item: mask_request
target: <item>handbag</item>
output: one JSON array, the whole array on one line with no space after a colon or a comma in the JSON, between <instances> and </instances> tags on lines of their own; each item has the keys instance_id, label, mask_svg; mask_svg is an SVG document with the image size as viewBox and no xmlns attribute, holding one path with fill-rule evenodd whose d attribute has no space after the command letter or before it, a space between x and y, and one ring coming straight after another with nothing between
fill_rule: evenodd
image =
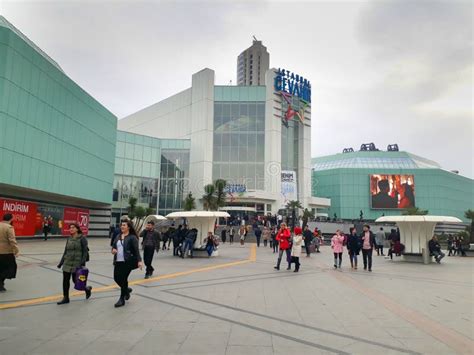
<instances>
[{"instance_id":1,"label":"handbag","mask_svg":"<svg viewBox=\"0 0 474 355\"><path fill-rule=\"evenodd\" d=\"M86 290L89 270L85 267L80 267L76 269L75 274L76 276L74 282L74 288L77 290L82 291Z\"/></svg>"}]
</instances>

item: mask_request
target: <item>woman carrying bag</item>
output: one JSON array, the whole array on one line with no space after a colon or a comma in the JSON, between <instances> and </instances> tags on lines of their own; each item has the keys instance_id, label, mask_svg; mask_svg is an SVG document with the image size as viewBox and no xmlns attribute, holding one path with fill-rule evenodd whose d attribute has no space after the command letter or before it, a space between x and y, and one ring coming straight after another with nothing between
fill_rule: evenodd
<instances>
[{"instance_id":1,"label":"woman carrying bag","mask_svg":"<svg viewBox=\"0 0 474 355\"><path fill-rule=\"evenodd\" d=\"M292 242L291 257L291 262L295 264L295 268L294 272L299 272L300 266L300 262L299 260L301 255L302 249L303 240L302 231L301 227L295 227L294 230L294 235L292 239L293 243Z\"/></svg>"},{"instance_id":2,"label":"woman carrying bag","mask_svg":"<svg viewBox=\"0 0 474 355\"><path fill-rule=\"evenodd\" d=\"M69 230L71 237L67 240L64 252L60 262L56 267L63 269L63 299L56 304L60 305L70 303L69 295L70 281L71 277L75 283L76 281L76 271L80 268L84 266L89 259L88 244L86 237L82 235L81 227L76 223L70 224ZM85 288L86 299L90 299L92 287L89 286Z\"/></svg>"},{"instance_id":3,"label":"woman carrying bag","mask_svg":"<svg viewBox=\"0 0 474 355\"><path fill-rule=\"evenodd\" d=\"M122 221L120 226L121 232L115 239L112 248L112 253L114 256L114 280L121 289L120 299L114 304L115 308L125 306L125 301L129 300L132 289L128 288L128 278L132 270L139 268L142 270L143 265L139 250L138 238L133 226L132 222L128 220L129 221Z\"/></svg>"}]
</instances>

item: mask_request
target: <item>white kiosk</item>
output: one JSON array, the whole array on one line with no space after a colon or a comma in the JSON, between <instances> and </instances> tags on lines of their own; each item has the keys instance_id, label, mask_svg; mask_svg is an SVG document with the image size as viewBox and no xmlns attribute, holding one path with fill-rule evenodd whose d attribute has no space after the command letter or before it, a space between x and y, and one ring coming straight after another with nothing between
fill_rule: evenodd
<instances>
[{"instance_id":1,"label":"white kiosk","mask_svg":"<svg viewBox=\"0 0 474 355\"><path fill-rule=\"evenodd\" d=\"M430 263L431 261L428 245L428 241L432 238L437 223L462 223L462 221L456 217L444 216L416 215L410 215L406 216L387 216L381 217L376 220L377 223L396 223L400 231L400 242L405 245L403 260L407 261L422 262L426 264Z\"/></svg>"},{"instance_id":2,"label":"white kiosk","mask_svg":"<svg viewBox=\"0 0 474 355\"><path fill-rule=\"evenodd\" d=\"M174 212L167 215L166 218L171 219L187 219L188 229L196 228L198 231L198 235L196 241L196 245L202 245L204 239L206 238L209 231L214 233L215 222L217 218L227 218L231 216L227 212L217 211L180 211L178 212Z\"/></svg>"}]
</instances>

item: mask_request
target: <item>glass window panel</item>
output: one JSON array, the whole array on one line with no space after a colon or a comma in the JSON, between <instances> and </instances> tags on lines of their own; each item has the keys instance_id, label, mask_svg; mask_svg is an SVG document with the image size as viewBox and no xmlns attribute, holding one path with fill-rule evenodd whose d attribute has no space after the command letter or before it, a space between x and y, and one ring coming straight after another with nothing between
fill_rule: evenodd
<instances>
[{"instance_id":1,"label":"glass window panel","mask_svg":"<svg viewBox=\"0 0 474 355\"><path fill-rule=\"evenodd\" d=\"M214 146L221 146L222 142L222 134L220 133L214 133L214 143L213 141Z\"/></svg>"},{"instance_id":2,"label":"glass window panel","mask_svg":"<svg viewBox=\"0 0 474 355\"><path fill-rule=\"evenodd\" d=\"M241 133L239 136L239 142L238 146L240 147L245 146L245 148L248 144L248 139L247 134Z\"/></svg>"},{"instance_id":3,"label":"glass window panel","mask_svg":"<svg viewBox=\"0 0 474 355\"><path fill-rule=\"evenodd\" d=\"M133 161L133 175L136 176L142 176L142 162L140 161Z\"/></svg>"},{"instance_id":4,"label":"glass window panel","mask_svg":"<svg viewBox=\"0 0 474 355\"><path fill-rule=\"evenodd\" d=\"M116 145L116 155L123 158L125 155L125 144L122 142L117 142Z\"/></svg>"},{"instance_id":5,"label":"glass window panel","mask_svg":"<svg viewBox=\"0 0 474 355\"><path fill-rule=\"evenodd\" d=\"M249 116L252 117L256 117L257 112L256 103L249 103L248 107L249 111Z\"/></svg>"},{"instance_id":6,"label":"glass window panel","mask_svg":"<svg viewBox=\"0 0 474 355\"><path fill-rule=\"evenodd\" d=\"M115 173L119 174L123 174L124 166L124 159L120 158L116 158L115 163Z\"/></svg>"},{"instance_id":7,"label":"glass window panel","mask_svg":"<svg viewBox=\"0 0 474 355\"><path fill-rule=\"evenodd\" d=\"M232 179L238 177L240 175L239 172L239 168L240 166L241 165L233 163L235 164L229 164L229 177Z\"/></svg>"},{"instance_id":8,"label":"glass window panel","mask_svg":"<svg viewBox=\"0 0 474 355\"><path fill-rule=\"evenodd\" d=\"M224 104L223 103L222 117L226 118L230 118L231 116L231 105L228 103Z\"/></svg>"},{"instance_id":9,"label":"glass window panel","mask_svg":"<svg viewBox=\"0 0 474 355\"><path fill-rule=\"evenodd\" d=\"M234 118L239 117L240 113L239 112L240 110L239 103L232 103L231 106L231 118Z\"/></svg>"},{"instance_id":10,"label":"glass window panel","mask_svg":"<svg viewBox=\"0 0 474 355\"><path fill-rule=\"evenodd\" d=\"M215 117L218 117L222 116L222 104L219 103L215 103L214 108L215 111L214 114Z\"/></svg>"},{"instance_id":11,"label":"glass window panel","mask_svg":"<svg viewBox=\"0 0 474 355\"><path fill-rule=\"evenodd\" d=\"M223 147L227 147L230 146L230 139L229 134L222 134L222 139L221 144Z\"/></svg>"},{"instance_id":12,"label":"glass window panel","mask_svg":"<svg viewBox=\"0 0 474 355\"><path fill-rule=\"evenodd\" d=\"M239 154L238 160L241 162L246 162L248 159L248 149L245 145L245 147L242 146L238 148Z\"/></svg>"},{"instance_id":13,"label":"glass window panel","mask_svg":"<svg viewBox=\"0 0 474 355\"><path fill-rule=\"evenodd\" d=\"M128 159L125 159L124 162L124 166L123 173L126 175L132 175L133 173L133 161Z\"/></svg>"},{"instance_id":14,"label":"glass window panel","mask_svg":"<svg viewBox=\"0 0 474 355\"><path fill-rule=\"evenodd\" d=\"M134 150L134 159L137 160L142 160L143 156L143 149L144 147L140 145L135 145Z\"/></svg>"},{"instance_id":15,"label":"glass window panel","mask_svg":"<svg viewBox=\"0 0 474 355\"><path fill-rule=\"evenodd\" d=\"M227 180L232 178L232 176L230 176L229 170L229 166L230 164L226 163L228 164L221 164L221 168L220 175L222 179L226 179Z\"/></svg>"},{"instance_id":16,"label":"glass window panel","mask_svg":"<svg viewBox=\"0 0 474 355\"><path fill-rule=\"evenodd\" d=\"M230 146L233 147L238 147L239 143L239 134L233 133L229 136L231 136L231 142Z\"/></svg>"},{"instance_id":17,"label":"glass window panel","mask_svg":"<svg viewBox=\"0 0 474 355\"><path fill-rule=\"evenodd\" d=\"M240 116L248 116L248 104L246 103L241 103L240 106Z\"/></svg>"},{"instance_id":18,"label":"glass window panel","mask_svg":"<svg viewBox=\"0 0 474 355\"><path fill-rule=\"evenodd\" d=\"M133 159L134 155L134 145L130 143L126 143L125 146L125 157L129 159Z\"/></svg>"},{"instance_id":19,"label":"glass window panel","mask_svg":"<svg viewBox=\"0 0 474 355\"><path fill-rule=\"evenodd\" d=\"M144 162L143 165L143 176L146 177L152 177L151 163L147 162Z\"/></svg>"},{"instance_id":20,"label":"glass window panel","mask_svg":"<svg viewBox=\"0 0 474 355\"><path fill-rule=\"evenodd\" d=\"M265 103L257 103L257 116L260 117L264 117L265 115Z\"/></svg>"},{"instance_id":21,"label":"glass window panel","mask_svg":"<svg viewBox=\"0 0 474 355\"><path fill-rule=\"evenodd\" d=\"M221 177L220 172L220 164L216 163L214 163L213 166L213 180L219 179Z\"/></svg>"},{"instance_id":22,"label":"glass window panel","mask_svg":"<svg viewBox=\"0 0 474 355\"><path fill-rule=\"evenodd\" d=\"M221 161L226 162L230 161L232 158L232 160L237 159L233 156L231 156L231 148L229 147L222 147L222 154Z\"/></svg>"},{"instance_id":23,"label":"glass window panel","mask_svg":"<svg viewBox=\"0 0 474 355\"><path fill-rule=\"evenodd\" d=\"M152 148L148 147L144 147L143 150L143 161L149 161L147 162L151 161L151 154Z\"/></svg>"}]
</instances>

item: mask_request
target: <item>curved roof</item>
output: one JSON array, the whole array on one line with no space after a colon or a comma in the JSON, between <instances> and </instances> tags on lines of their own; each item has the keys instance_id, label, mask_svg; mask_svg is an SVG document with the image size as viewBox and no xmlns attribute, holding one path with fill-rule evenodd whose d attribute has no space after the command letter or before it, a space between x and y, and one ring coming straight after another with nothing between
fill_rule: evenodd
<instances>
[{"instance_id":1,"label":"curved roof","mask_svg":"<svg viewBox=\"0 0 474 355\"><path fill-rule=\"evenodd\" d=\"M206 217L210 218L217 217L222 217L226 218L231 216L226 212L218 211L177 211L179 212L174 212L167 215L166 218L171 218L169 219L178 218L192 218L196 217L199 218Z\"/></svg>"},{"instance_id":2,"label":"curved roof","mask_svg":"<svg viewBox=\"0 0 474 355\"><path fill-rule=\"evenodd\" d=\"M377 223L384 222L426 222L447 223L462 223L462 221L456 217L446 216L422 215L403 215L401 216L385 216L381 217L376 220Z\"/></svg>"},{"instance_id":3,"label":"curved roof","mask_svg":"<svg viewBox=\"0 0 474 355\"><path fill-rule=\"evenodd\" d=\"M64 73L64 72L57 62L55 61L43 51L18 29L12 24L4 17L0 15L0 27L4 27L9 29L12 31L23 40L31 47L35 50L49 62L55 67L59 70Z\"/></svg>"},{"instance_id":4,"label":"curved roof","mask_svg":"<svg viewBox=\"0 0 474 355\"><path fill-rule=\"evenodd\" d=\"M312 168L317 171L342 168L360 168L391 169L430 169L428 168L440 169L441 167L438 163L407 152L367 151L357 151L359 152L343 153L315 158L312 159Z\"/></svg>"}]
</instances>

